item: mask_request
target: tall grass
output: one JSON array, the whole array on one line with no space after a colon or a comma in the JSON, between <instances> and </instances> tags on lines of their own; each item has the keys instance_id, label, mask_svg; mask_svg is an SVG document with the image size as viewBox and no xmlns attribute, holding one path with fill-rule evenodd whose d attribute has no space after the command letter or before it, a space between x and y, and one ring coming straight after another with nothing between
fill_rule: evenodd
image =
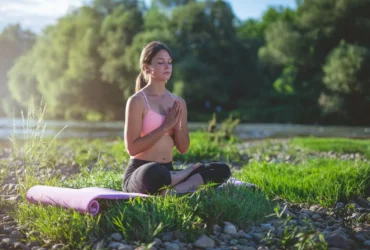
<instances>
[{"instance_id":1,"label":"tall grass","mask_svg":"<svg viewBox=\"0 0 370 250\"><path fill-rule=\"evenodd\" d=\"M33 98L32 97L27 112L27 117L25 117L23 111L21 112L23 128L23 137L19 139L15 133L16 126L14 121L12 137L10 139L13 145L12 158L20 160L21 162L20 166L17 166L16 173L22 173L17 176L18 182L20 185L22 193L37 182L36 179L40 180L41 176L44 176L44 180L50 182L50 177L48 174L47 168L53 167L47 156L48 151L53 144L55 140L64 129L64 128L60 131L52 138L45 138L45 134L46 124L44 120L44 117L46 106L41 99L40 105L37 110L34 104Z\"/></svg>"},{"instance_id":2,"label":"tall grass","mask_svg":"<svg viewBox=\"0 0 370 250\"><path fill-rule=\"evenodd\" d=\"M236 174L242 179L256 184L261 187L271 198L277 196L292 202L321 204L325 206L332 206L338 201L347 201L352 198L362 195L369 194L370 188L370 165L364 162L357 162L348 160L326 159L317 158L297 165L293 165L284 163L278 164L271 164L264 162L254 162L245 166L242 171Z\"/></svg>"}]
</instances>

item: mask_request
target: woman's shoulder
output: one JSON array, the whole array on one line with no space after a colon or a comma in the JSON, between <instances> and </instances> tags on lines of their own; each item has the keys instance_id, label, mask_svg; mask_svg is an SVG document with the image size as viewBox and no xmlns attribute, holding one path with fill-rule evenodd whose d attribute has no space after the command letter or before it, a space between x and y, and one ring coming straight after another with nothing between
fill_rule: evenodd
<instances>
[{"instance_id":1,"label":"woman's shoulder","mask_svg":"<svg viewBox=\"0 0 370 250\"><path fill-rule=\"evenodd\" d=\"M130 96L127 100L127 104L134 105L139 105L137 104L141 105L141 104L144 100L144 98L141 92L139 92L141 91L137 92Z\"/></svg>"},{"instance_id":2,"label":"woman's shoulder","mask_svg":"<svg viewBox=\"0 0 370 250\"><path fill-rule=\"evenodd\" d=\"M185 100L181 97L176 95L169 91L171 95L172 95L175 100L179 100L181 102L185 102Z\"/></svg>"}]
</instances>

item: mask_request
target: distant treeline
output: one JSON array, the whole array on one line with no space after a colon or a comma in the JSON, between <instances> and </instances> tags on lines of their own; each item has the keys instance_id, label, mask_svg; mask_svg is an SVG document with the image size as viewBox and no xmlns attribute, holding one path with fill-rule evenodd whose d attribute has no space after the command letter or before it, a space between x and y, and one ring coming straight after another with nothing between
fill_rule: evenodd
<instances>
[{"instance_id":1,"label":"distant treeline","mask_svg":"<svg viewBox=\"0 0 370 250\"><path fill-rule=\"evenodd\" d=\"M174 69L167 88L187 101L190 121L207 121L215 111L218 118L225 118L230 114L244 122L276 122L281 123L370 125L370 0L313 0L297 1L297 9L278 7L269 7L260 19L237 20L228 1L212 0L201 1L191 0L153 0L149 7L139 0L94 0L91 4L71 11L54 25L46 27L38 36L16 24L7 26L0 35L0 80L1 116L19 115L21 109L26 110L32 98L37 105L42 98L47 105L46 117L56 119L107 120L123 120L126 99L134 93L135 80L139 71L139 59L142 48L150 41L159 40L168 45L173 53Z\"/></svg>"}]
</instances>

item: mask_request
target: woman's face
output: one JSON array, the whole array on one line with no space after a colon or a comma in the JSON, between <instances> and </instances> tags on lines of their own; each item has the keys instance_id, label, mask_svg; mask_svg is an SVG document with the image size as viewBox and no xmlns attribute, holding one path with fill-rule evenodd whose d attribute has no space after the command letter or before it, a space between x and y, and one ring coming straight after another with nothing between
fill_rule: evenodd
<instances>
[{"instance_id":1,"label":"woman's face","mask_svg":"<svg viewBox=\"0 0 370 250\"><path fill-rule=\"evenodd\" d=\"M147 72L153 80L160 81L166 81L170 79L172 72L172 59L169 54L166 50L160 50L153 58L151 64L147 65Z\"/></svg>"}]
</instances>

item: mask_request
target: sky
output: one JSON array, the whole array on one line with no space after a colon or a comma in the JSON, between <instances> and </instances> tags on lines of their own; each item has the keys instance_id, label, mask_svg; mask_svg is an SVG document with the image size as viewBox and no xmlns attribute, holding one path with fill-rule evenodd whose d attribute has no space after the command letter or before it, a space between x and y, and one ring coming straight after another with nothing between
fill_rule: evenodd
<instances>
[{"instance_id":1,"label":"sky","mask_svg":"<svg viewBox=\"0 0 370 250\"><path fill-rule=\"evenodd\" d=\"M40 33L45 26L51 24L55 24L58 18L63 16L67 13L69 9L81 6L87 0L0 0L0 32L9 24L20 23L22 28L31 30L36 33ZM260 18L261 16L268 6L272 6L281 5L293 8L296 8L295 0L227 0L231 5L236 16L242 20L250 18ZM145 0L148 6L152 0Z\"/></svg>"}]
</instances>

